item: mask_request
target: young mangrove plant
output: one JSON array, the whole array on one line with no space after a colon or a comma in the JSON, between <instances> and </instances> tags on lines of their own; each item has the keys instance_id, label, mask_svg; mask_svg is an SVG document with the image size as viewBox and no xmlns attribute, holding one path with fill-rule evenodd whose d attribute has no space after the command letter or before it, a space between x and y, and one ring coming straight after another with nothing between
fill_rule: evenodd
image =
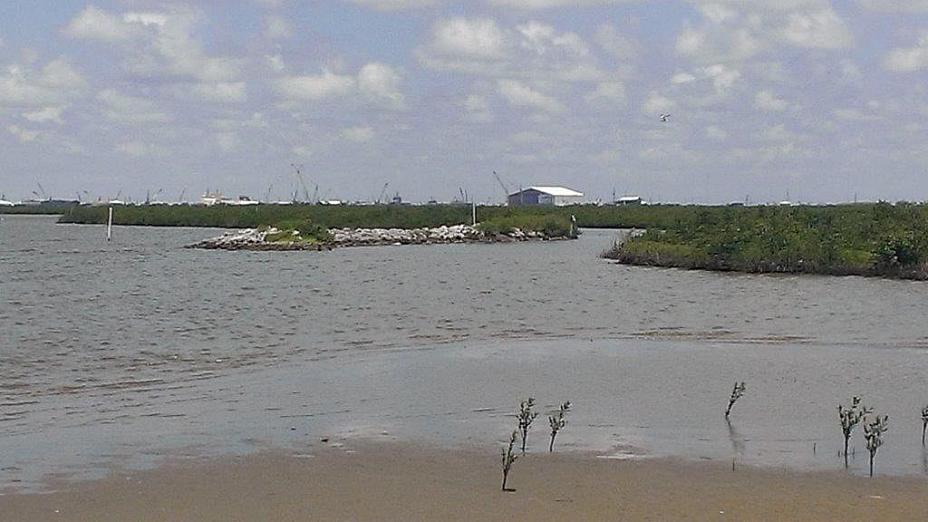
<instances>
[{"instance_id":1,"label":"young mangrove plant","mask_svg":"<svg viewBox=\"0 0 928 522\"><path fill-rule=\"evenodd\" d=\"M518 456L512 452L516 441L519 436L518 430L514 430L511 434L510 440L507 447L501 449L501 454L502 472L503 476L502 481L502 491L508 491L506 487L509 473L511 469L512 464L517 460Z\"/></svg>"},{"instance_id":2,"label":"young mangrove plant","mask_svg":"<svg viewBox=\"0 0 928 522\"><path fill-rule=\"evenodd\" d=\"M861 398L853 395L850 407L845 407L839 404L838 408L839 418L844 438L844 454L845 467L848 467L848 452L849 440L855 427L863 420L864 416L872 412L872 408L868 408L861 405Z\"/></svg>"},{"instance_id":3,"label":"young mangrove plant","mask_svg":"<svg viewBox=\"0 0 928 522\"><path fill-rule=\"evenodd\" d=\"M551 415L548 417L551 430L551 436L549 446L549 452L553 452L553 447L557 433L567 425L566 415L571 406L570 400L560 405L557 415Z\"/></svg>"},{"instance_id":4,"label":"young mangrove plant","mask_svg":"<svg viewBox=\"0 0 928 522\"><path fill-rule=\"evenodd\" d=\"M730 396L728 405L725 411L726 420L730 415L732 408L736 401L742 397L746 389L745 381L740 383L736 381Z\"/></svg>"},{"instance_id":5,"label":"young mangrove plant","mask_svg":"<svg viewBox=\"0 0 928 522\"><path fill-rule=\"evenodd\" d=\"M520 407L520 411L518 417L519 422L518 426L521 433L521 450L524 455L526 449L526 444L527 434L530 426L534 420L538 415L538 413L533 411L535 401L533 397L529 397L526 401L521 402Z\"/></svg>"},{"instance_id":6,"label":"young mangrove plant","mask_svg":"<svg viewBox=\"0 0 928 522\"><path fill-rule=\"evenodd\" d=\"M921 411L921 416L923 423L922 441L922 445L925 446L926 429L928 429L928 405L924 406Z\"/></svg>"},{"instance_id":7,"label":"young mangrove plant","mask_svg":"<svg viewBox=\"0 0 928 522\"><path fill-rule=\"evenodd\" d=\"M864 432L868 450L870 455L869 464L869 476L873 477L873 463L875 455L878 449L883 443L882 435L888 428L888 416L882 416L877 415L871 422L864 424Z\"/></svg>"}]
</instances>

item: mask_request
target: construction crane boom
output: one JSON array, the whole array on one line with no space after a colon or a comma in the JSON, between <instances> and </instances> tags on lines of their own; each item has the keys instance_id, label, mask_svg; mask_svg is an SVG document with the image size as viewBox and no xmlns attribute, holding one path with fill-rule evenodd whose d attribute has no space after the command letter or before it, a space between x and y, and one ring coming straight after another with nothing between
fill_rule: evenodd
<instances>
[{"instance_id":1,"label":"construction crane boom","mask_svg":"<svg viewBox=\"0 0 928 522\"><path fill-rule=\"evenodd\" d=\"M493 174L496 179L501 187L504 191L504 200L508 199L508 197L511 192L508 186L503 182L501 178L497 173L496 171L493 171Z\"/></svg>"},{"instance_id":2,"label":"construction crane boom","mask_svg":"<svg viewBox=\"0 0 928 522\"><path fill-rule=\"evenodd\" d=\"M383 199L389 186L389 182L386 182L383 186L383 187L375 203L380 203Z\"/></svg>"},{"instance_id":3,"label":"construction crane boom","mask_svg":"<svg viewBox=\"0 0 928 522\"><path fill-rule=\"evenodd\" d=\"M295 169L296 175L301 186L303 190L304 198L304 202L310 200L308 188L301 171L303 167L303 164L293 164L292 162L291 166Z\"/></svg>"}]
</instances>

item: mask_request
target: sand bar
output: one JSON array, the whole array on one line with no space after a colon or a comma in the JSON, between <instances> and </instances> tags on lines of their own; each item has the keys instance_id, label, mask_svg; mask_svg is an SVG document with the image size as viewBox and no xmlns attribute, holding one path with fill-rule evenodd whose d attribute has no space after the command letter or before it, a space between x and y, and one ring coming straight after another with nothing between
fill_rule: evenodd
<instances>
[{"instance_id":1,"label":"sand bar","mask_svg":"<svg viewBox=\"0 0 928 522\"><path fill-rule=\"evenodd\" d=\"M718 461L690 462L662 459L630 460L603 459L581 454L529 454L515 463L510 480L514 492L501 492L497 456L491 449L443 451L399 444L335 447L320 445L301 454L267 453L205 461L171 463L154 470L133 473L115 472L105 480L61 485L55 493L0 496L0 519L24 521L75 521L384 520L802 520L922 520L928 512L928 482L920 478L878 477L872 479L835 472L796 472L738 466L733 473L731 464Z\"/></svg>"}]
</instances>

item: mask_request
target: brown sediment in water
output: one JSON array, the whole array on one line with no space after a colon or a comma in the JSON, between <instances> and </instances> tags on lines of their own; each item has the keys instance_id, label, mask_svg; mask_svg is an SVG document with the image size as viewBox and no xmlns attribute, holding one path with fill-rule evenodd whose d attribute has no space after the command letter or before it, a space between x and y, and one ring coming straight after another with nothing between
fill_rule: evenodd
<instances>
[{"instance_id":1,"label":"brown sediment in water","mask_svg":"<svg viewBox=\"0 0 928 522\"><path fill-rule=\"evenodd\" d=\"M315 448L309 455L269 454L222 458L206 462L170 464L156 470L131 473L115 473L105 480L64 486L57 493L0 495L0 519L23 521L78 521L381 520L763 520L921 520L928 511L928 482L918 478L882 477L871 479L839 473L798 473L781 470L738 467L733 472L731 463L660 460L613 460L573 454L529 454L515 462L508 485L516 491L500 492L499 454L492 451L455 450L445 451L396 444L358 447L354 452L332 447Z\"/></svg>"}]
</instances>

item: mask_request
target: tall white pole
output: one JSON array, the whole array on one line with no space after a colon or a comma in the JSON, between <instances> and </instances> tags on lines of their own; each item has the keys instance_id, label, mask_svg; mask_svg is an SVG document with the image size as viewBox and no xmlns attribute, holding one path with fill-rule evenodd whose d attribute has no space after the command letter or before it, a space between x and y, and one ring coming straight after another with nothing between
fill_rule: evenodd
<instances>
[{"instance_id":1,"label":"tall white pole","mask_svg":"<svg viewBox=\"0 0 928 522\"><path fill-rule=\"evenodd\" d=\"M476 204L473 200L472 203L472 223L475 227L477 223L476 218Z\"/></svg>"},{"instance_id":2,"label":"tall white pole","mask_svg":"<svg viewBox=\"0 0 928 522\"><path fill-rule=\"evenodd\" d=\"M113 212L113 208L109 206L108 213L108 218L107 231L106 240L110 242L112 234Z\"/></svg>"}]
</instances>

